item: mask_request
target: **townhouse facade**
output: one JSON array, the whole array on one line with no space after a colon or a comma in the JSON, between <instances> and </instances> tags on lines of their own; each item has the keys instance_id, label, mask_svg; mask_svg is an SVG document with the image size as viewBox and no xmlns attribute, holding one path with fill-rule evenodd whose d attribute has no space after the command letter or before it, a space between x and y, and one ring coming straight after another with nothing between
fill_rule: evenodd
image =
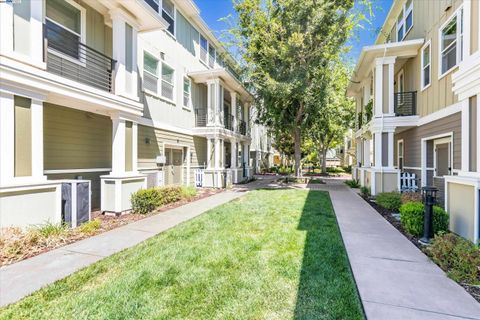
<instances>
[{"instance_id":1,"label":"townhouse facade","mask_svg":"<svg viewBox=\"0 0 480 320\"><path fill-rule=\"evenodd\" d=\"M202 19L199 10L191 0L154 0L23 0L0 3L0 21L2 33L0 42L0 227L40 224L47 221L58 223L64 219L63 184L75 181L86 181L90 193L89 209L117 213L131 209L130 194L142 188L165 185L193 185L201 187L223 187L247 179L253 173L250 164L251 124L249 120L253 99L236 74L236 63Z\"/></svg>"},{"instance_id":2,"label":"townhouse facade","mask_svg":"<svg viewBox=\"0 0 480 320\"><path fill-rule=\"evenodd\" d=\"M479 239L480 150L478 146L480 130L479 96L480 92L480 28L479 24L480 2L473 0L443 0L435 1L395 0L374 45L363 48L347 93L356 99L357 118L355 131L356 163L354 174L361 184L370 188L373 195L382 192L400 190L400 176L405 172L415 174L419 186L434 186L438 188L438 202L450 213L450 229L455 232L475 242Z\"/></svg>"}]
</instances>

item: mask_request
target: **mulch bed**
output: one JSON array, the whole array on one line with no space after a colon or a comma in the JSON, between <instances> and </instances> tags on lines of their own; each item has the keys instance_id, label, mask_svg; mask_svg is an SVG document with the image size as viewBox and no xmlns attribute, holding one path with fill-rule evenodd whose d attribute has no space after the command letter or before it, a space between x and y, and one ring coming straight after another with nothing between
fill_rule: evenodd
<instances>
[{"instance_id":1,"label":"mulch bed","mask_svg":"<svg viewBox=\"0 0 480 320\"><path fill-rule=\"evenodd\" d=\"M368 203L383 217L399 231L427 256L429 255L425 249L425 246L419 243L419 238L411 235L405 231L400 221L399 221L392 216L393 211L387 209L380 206L369 198L362 195L362 198ZM461 286L475 299L480 303L480 287L457 282Z\"/></svg>"},{"instance_id":2,"label":"mulch bed","mask_svg":"<svg viewBox=\"0 0 480 320\"><path fill-rule=\"evenodd\" d=\"M30 235L18 228L8 228L0 229L0 247L6 248L7 245L14 246L14 252L7 253L0 249L0 267L15 263L72 243L122 226L160 213L213 195L224 191L224 189L198 189L196 196L166 205L149 214L142 214L128 213L118 216L110 215L106 215L99 211L92 212L92 220L97 219L101 221L100 228L92 233L82 233L78 228L74 229L69 229L63 234L49 238L32 241Z\"/></svg>"}]
</instances>

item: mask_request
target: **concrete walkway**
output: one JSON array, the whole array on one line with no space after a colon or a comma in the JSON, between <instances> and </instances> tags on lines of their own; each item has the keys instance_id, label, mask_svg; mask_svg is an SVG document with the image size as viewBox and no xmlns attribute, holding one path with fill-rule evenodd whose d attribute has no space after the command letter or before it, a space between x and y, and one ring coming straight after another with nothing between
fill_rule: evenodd
<instances>
[{"instance_id":1,"label":"concrete walkway","mask_svg":"<svg viewBox=\"0 0 480 320\"><path fill-rule=\"evenodd\" d=\"M393 320L397 319L420 320L439 320L480 319L480 304L460 286L446 276L444 272L361 198L340 181L327 181L327 185L316 185L311 188L329 191L350 262L366 315L369 320Z\"/></svg>"},{"instance_id":2,"label":"concrete walkway","mask_svg":"<svg viewBox=\"0 0 480 320\"><path fill-rule=\"evenodd\" d=\"M0 306L10 304L43 287L67 276L99 260L130 247L173 227L183 222L191 219L211 209L244 195L244 192L268 185L276 177L265 177L245 185L240 185L230 191L226 191L144 219L74 243L8 266L0 268Z\"/></svg>"}]
</instances>

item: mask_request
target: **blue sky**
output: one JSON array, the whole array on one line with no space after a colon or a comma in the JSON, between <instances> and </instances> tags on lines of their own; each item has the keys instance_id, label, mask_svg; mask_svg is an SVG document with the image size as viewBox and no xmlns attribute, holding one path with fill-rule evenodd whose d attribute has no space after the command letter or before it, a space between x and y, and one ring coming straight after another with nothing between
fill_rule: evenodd
<instances>
[{"instance_id":1,"label":"blue sky","mask_svg":"<svg viewBox=\"0 0 480 320\"><path fill-rule=\"evenodd\" d=\"M394 0L373 0L373 11L375 16L371 20L371 24L364 22L363 27L357 27L355 31L355 36L347 42L352 48L348 56L354 63L357 59L363 46L370 45L374 43L377 35L376 31L383 23L393 1ZM231 0L194 0L201 11L201 16L218 37L223 30L227 29L227 26L225 22L218 20L224 17L235 14Z\"/></svg>"}]
</instances>

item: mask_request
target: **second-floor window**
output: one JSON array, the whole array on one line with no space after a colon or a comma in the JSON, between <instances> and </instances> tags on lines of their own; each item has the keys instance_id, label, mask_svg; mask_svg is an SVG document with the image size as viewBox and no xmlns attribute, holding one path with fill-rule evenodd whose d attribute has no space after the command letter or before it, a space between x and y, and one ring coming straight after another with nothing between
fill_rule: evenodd
<instances>
[{"instance_id":1,"label":"second-floor window","mask_svg":"<svg viewBox=\"0 0 480 320\"><path fill-rule=\"evenodd\" d=\"M145 52L144 55L144 70L143 85L144 89L151 91L157 95L158 89L158 67L159 61L153 56Z\"/></svg>"},{"instance_id":2,"label":"second-floor window","mask_svg":"<svg viewBox=\"0 0 480 320\"><path fill-rule=\"evenodd\" d=\"M413 26L413 0L408 0L404 6L397 20L397 41L402 41Z\"/></svg>"},{"instance_id":3,"label":"second-floor window","mask_svg":"<svg viewBox=\"0 0 480 320\"><path fill-rule=\"evenodd\" d=\"M174 69L169 66L165 63L162 63L162 67L161 88L161 96L167 99L172 100L173 100L174 96Z\"/></svg>"},{"instance_id":4,"label":"second-floor window","mask_svg":"<svg viewBox=\"0 0 480 320\"><path fill-rule=\"evenodd\" d=\"M215 48L213 46L209 45L208 50L209 56L208 63L209 67L213 68L214 67L215 59Z\"/></svg>"},{"instance_id":5,"label":"second-floor window","mask_svg":"<svg viewBox=\"0 0 480 320\"><path fill-rule=\"evenodd\" d=\"M207 63L207 58L208 42L206 38L201 35L200 36L200 60L206 63Z\"/></svg>"},{"instance_id":6,"label":"second-floor window","mask_svg":"<svg viewBox=\"0 0 480 320\"><path fill-rule=\"evenodd\" d=\"M85 27L83 22L85 13L84 9L74 2L70 1L52 0L46 0L46 20L48 46L58 52L69 57L80 60L82 55L80 42L84 41L84 29Z\"/></svg>"},{"instance_id":7,"label":"second-floor window","mask_svg":"<svg viewBox=\"0 0 480 320\"><path fill-rule=\"evenodd\" d=\"M162 0L162 18L164 18L169 24L167 30L170 34L175 35L175 11L173 3L169 0Z\"/></svg>"},{"instance_id":8,"label":"second-floor window","mask_svg":"<svg viewBox=\"0 0 480 320\"><path fill-rule=\"evenodd\" d=\"M421 62L422 63L421 78L422 89L423 89L430 85L431 79L431 46L429 41L422 49Z\"/></svg>"},{"instance_id":9,"label":"second-floor window","mask_svg":"<svg viewBox=\"0 0 480 320\"><path fill-rule=\"evenodd\" d=\"M188 77L184 77L183 90L183 106L187 108L190 108L191 106L191 81Z\"/></svg>"},{"instance_id":10,"label":"second-floor window","mask_svg":"<svg viewBox=\"0 0 480 320\"><path fill-rule=\"evenodd\" d=\"M445 74L458 64L462 59L463 54L462 50L463 44L463 8L459 8L451 17L440 29L440 62L441 60L440 69L440 75Z\"/></svg>"}]
</instances>

